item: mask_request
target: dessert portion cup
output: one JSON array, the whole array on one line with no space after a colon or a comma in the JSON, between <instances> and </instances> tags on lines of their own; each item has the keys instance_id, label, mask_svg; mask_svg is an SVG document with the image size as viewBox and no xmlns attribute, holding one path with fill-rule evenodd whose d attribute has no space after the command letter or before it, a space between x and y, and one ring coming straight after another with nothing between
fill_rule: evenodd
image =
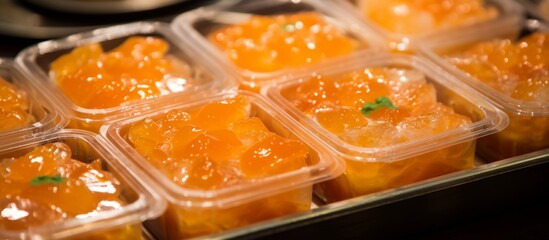
<instances>
[{"instance_id":1,"label":"dessert portion cup","mask_svg":"<svg viewBox=\"0 0 549 240\"><path fill-rule=\"evenodd\" d=\"M472 87L493 101L497 107L503 110L510 117L510 124L505 130L496 134L479 139L477 151L483 159L490 162L504 159L543 149L549 147L549 106L548 101L543 99L543 91L547 92L546 80L537 81L533 78L518 81L531 81L530 87L540 87L541 95L532 94L537 97L530 99L525 99L519 96L527 93L528 89L518 90L514 89L513 81L527 76L528 72L522 70L507 78L502 78L501 83L507 83L510 92L517 91L515 95L497 89L494 84L489 85L488 80L496 79L497 75L490 77L492 71L506 74L505 68L522 65L525 67L529 66L528 61L535 61L535 59L515 59L518 53L527 56L526 49L532 49L542 55L537 60L544 61L542 46L534 44L523 44L518 47L519 42L536 33L543 34L549 32L547 27L540 21L528 21L521 24L509 24L489 26L475 31L442 37L426 42L420 46L420 53L454 75L464 83ZM487 48L484 54L489 58L483 64L494 64L493 70L487 71L485 75L476 74L483 70L483 66L470 64L468 65L477 67L479 72L467 72L453 63L454 60L459 61L461 53L472 47L480 48L483 44L493 50ZM534 66L539 71L547 71L547 63ZM505 61L502 65L493 61L494 56ZM488 46L496 42L500 45ZM547 45L546 40L539 43Z\"/></svg>"},{"instance_id":2,"label":"dessert portion cup","mask_svg":"<svg viewBox=\"0 0 549 240\"><path fill-rule=\"evenodd\" d=\"M445 2L424 2L427 9L420 9L417 1L385 1L381 2L362 0L335 0L336 3L356 18L356 21L361 22L368 27L374 29L387 39L389 48L396 52L416 52L418 44L431 37L441 36L476 28L480 26L521 21L524 17L524 11L522 7L513 1L503 0L459 1ZM381 7L386 13L373 11ZM372 9L370 13L376 16L368 16L366 9ZM383 5L390 5L395 4L390 8ZM477 6L478 2L483 6ZM393 20L388 16L394 16ZM473 8L479 8L473 11ZM379 23L375 21L384 21Z\"/></svg>"},{"instance_id":3,"label":"dessert portion cup","mask_svg":"<svg viewBox=\"0 0 549 240\"><path fill-rule=\"evenodd\" d=\"M261 92L331 147L337 156L346 162L346 172L338 178L317 184L316 193L327 202L334 202L358 196L396 188L426 179L474 167L475 155L475 142L479 138L502 130L508 123L508 117L484 97L425 59L407 55L382 54L378 55L366 54L346 59L329 67L316 69L299 77L264 87ZM389 96L396 106L395 110L380 108L378 116L388 121L380 121L373 118L375 111L367 118L362 115L365 109L354 109L354 105L375 99L376 103L383 104L379 97L373 93L378 92L379 84L390 81L389 86L397 87L424 81L421 90L431 89L426 92L418 92L411 88ZM426 110L431 113L416 118L397 116L415 108L416 113ZM409 105L398 99L399 93L416 99ZM436 98L436 103L430 106L438 110L430 111L420 104L427 100L432 101ZM442 112L452 113L445 117L433 117ZM452 124L453 119L467 119L458 124ZM302 109L312 105L318 106L311 111ZM340 109L345 104L344 110L337 112L330 109ZM394 118L389 115L391 111L395 112ZM310 92L303 89L317 89ZM333 91L339 88L344 92ZM302 95L303 91L311 95ZM316 82L319 78L322 82Z\"/></svg>"},{"instance_id":4,"label":"dessert portion cup","mask_svg":"<svg viewBox=\"0 0 549 240\"><path fill-rule=\"evenodd\" d=\"M0 232L0 238L5 239L142 239L142 221L159 216L166 209L166 202L152 191L147 179L137 179L120 160L121 154L115 150L103 139L99 135L79 130L62 130L33 139L27 139L2 145L0 152L1 165L9 167L14 158L25 156L39 147L51 144L62 144L68 147L72 153L71 158L88 165L100 158L100 169L109 172L116 181L117 188L120 194L117 202L125 204L106 210L98 209L88 214L82 214L72 218L65 217L58 219L22 230L18 228L7 228L3 226ZM44 202L44 199L27 200L14 198L9 195L10 190L4 187L14 184L18 187L17 183L4 182L2 191L8 191L8 195L3 197L2 204L4 223L27 217L46 216L46 210L36 207L38 203ZM55 203L63 205L71 205L71 208L82 206L89 201L86 197L80 198L80 194L87 194L83 192L58 189L60 196L72 196L76 199L67 199ZM107 182L103 182L107 185L100 185L88 186L95 191L104 190L111 191ZM38 164L46 159L34 152L33 164ZM94 181L92 174L83 175L81 181L90 183ZM27 174L37 170L29 164L28 170ZM36 190L44 192L44 187L37 187L33 185ZM46 188L56 188L53 183ZM82 201L76 206L73 201ZM35 220L29 219L29 226ZM95 178L105 176L95 174ZM40 222L44 220L37 217ZM26 170L18 167L18 170ZM64 169L70 171L70 167Z\"/></svg>"},{"instance_id":5,"label":"dessert portion cup","mask_svg":"<svg viewBox=\"0 0 549 240\"><path fill-rule=\"evenodd\" d=\"M387 51L385 40L377 32L371 31L368 27L360 26L350 18L348 13L335 6L332 1L316 1L312 0L296 1L286 0L282 1L274 0L265 1L229 1L200 8L182 14L175 18L172 24L174 31L182 38L191 40L194 45L202 49L216 59L221 60L227 69L240 79L240 88L257 92L262 86L272 82L280 81L280 77L285 77L317 64L328 64L335 59L366 49L373 51Z\"/></svg>"},{"instance_id":6,"label":"dessert portion cup","mask_svg":"<svg viewBox=\"0 0 549 240\"><path fill-rule=\"evenodd\" d=\"M249 225L257 222L311 210L313 184L335 177L343 171L344 167L327 148L295 122L257 93L240 91L238 92L217 94L191 99L175 104L159 106L157 111L141 116L124 119L102 127L101 134L122 151L138 174L155 179L156 188L169 203L168 209L160 218L147 222L147 226L156 237L162 239L175 239L202 236Z\"/></svg>"},{"instance_id":7,"label":"dessert portion cup","mask_svg":"<svg viewBox=\"0 0 549 240\"><path fill-rule=\"evenodd\" d=\"M99 127L105 123L124 116L140 114L150 109L151 103L168 99L176 95L188 96L209 91L221 91L236 85L235 79L230 78L215 62L201 56L204 54L185 41L178 39L170 29L168 23L154 22L137 22L97 29L89 32L72 35L62 39L45 41L23 50L16 58L16 62L37 91L42 91L69 120L68 127L88 130L98 132Z\"/></svg>"}]
</instances>

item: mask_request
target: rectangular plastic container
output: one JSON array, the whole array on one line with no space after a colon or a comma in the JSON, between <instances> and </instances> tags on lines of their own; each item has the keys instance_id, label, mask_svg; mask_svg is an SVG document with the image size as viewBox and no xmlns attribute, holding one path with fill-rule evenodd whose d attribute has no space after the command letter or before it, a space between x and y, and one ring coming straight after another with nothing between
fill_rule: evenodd
<instances>
[{"instance_id":1,"label":"rectangular plastic container","mask_svg":"<svg viewBox=\"0 0 549 240\"><path fill-rule=\"evenodd\" d=\"M389 48L397 52L417 52L416 45L424 40L421 39L428 39L432 37L441 36L489 24L498 23L506 23L520 21L523 17L523 8L512 0L484 0L488 8L493 7L497 12L497 16L486 20L479 20L478 22L470 23L459 26L448 26L437 29L428 29L416 34L408 34L390 31L366 17L364 12L360 9L366 0L335 0L336 4L345 9L350 15L355 17L356 21L361 22L366 26L374 29L387 39ZM427 28L430 22L429 18L430 14L425 12L423 18L416 16L414 17L413 13L407 13L410 10L401 5L402 19L393 20L396 24L405 22L416 28L421 29ZM382 4L382 2L371 1L371 4ZM417 26L409 22L418 21ZM395 7L393 11L398 12L399 8ZM458 4L462 1L453 1L454 3Z\"/></svg>"},{"instance_id":2,"label":"rectangular plastic container","mask_svg":"<svg viewBox=\"0 0 549 240\"><path fill-rule=\"evenodd\" d=\"M326 1L304 0L300 1L282 0L247 1L223 1L213 5L196 9L182 14L174 19L172 26L176 33L182 38L191 40L193 45L198 47L213 57L222 61L228 70L240 77L240 85L241 89L256 91L264 85L307 68L312 65L319 64L329 64L333 58L339 58L343 55L347 55L359 50L374 51L387 51L385 40L377 33L366 27L359 27L355 22L351 21L347 13L334 6L332 1ZM255 29L264 36L256 39L255 35L246 33L246 37L241 37L242 41L248 41L247 51L242 51L233 49L231 55L239 51L244 54L257 44L259 49L254 55L258 62L264 64L252 66L248 63L239 65L229 58L223 50L215 45L207 38L216 31L229 27L241 26L253 17L267 17L280 16L285 14L310 13L319 13L323 20L332 27L324 27L320 29L311 27L308 32L298 30L299 28L307 28L307 23L294 28L287 29L287 26L293 26L294 22L283 25L274 29L275 23L269 25L270 32L264 31L262 26ZM342 38L349 39L356 43L356 48L346 53L335 54L331 55L324 50L308 51L322 47L331 46L339 43L321 42L323 34L317 32L326 32L330 30L335 30L329 34L335 36L334 32L341 33ZM316 63L311 56L304 60L310 62L306 64L288 63L306 55L318 57ZM303 56L282 52L289 49L294 52L305 52ZM275 59L284 54L289 54L286 59ZM272 45L288 45L284 48L278 49ZM239 33L234 36L242 35L245 30L239 27ZM256 20L256 26L262 24L266 24ZM307 22L295 20L297 24ZM296 34L284 34L298 31ZM277 41L268 41L271 39L280 39ZM235 46L240 44L235 42ZM269 52L268 56L264 53ZM283 21L279 19L275 21Z\"/></svg>"},{"instance_id":3,"label":"rectangular plastic container","mask_svg":"<svg viewBox=\"0 0 549 240\"><path fill-rule=\"evenodd\" d=\"M66 123L59 112L53 107L52 102L48 101L48 99L40 94L40 92L34 91L29 85L29 81L19 71L11 60L7 59L0 59L0 78L11 84L15 88L21 92L24 97L28 100L29 108L29 112L34 118L27 126L0 132L0 143L7 143L15 141L19 139L27 138L59 129L63 127Z\"/></svg>"},{"instance_id":4,"label":"rectangular plastic container","mask_svg":"<svg viewBox=\"0 0 549 240\"><path fill-rule=\"evenodd\" d=\"M152 189L147 180L138 179L132 174L122 160L122 156L97 134L79 130L61 130L57 132L45 135L39 138L25 140L4 145L0 149L0 160L4 161L9 158L23 156L39 146L49 143L59 142L67 144L72 152L72 158L87 164L94 160L101 159L103 169L111 173L120 183L122 200L128 204L109 211L97 212L96 215L85 217L71 218L61 222L47 224L20 231L0 229L0 239L140 239L147 234L142 234L142 222L148 219L157 217L166 209L166 203ZM78 199L66 199L66 201L75 201Z\"/></svg>"},{"instance_id":5,"label":"rectangular plastic container","mask_svg":"<svg viewBox=\"0 0 549 240\"><path fill-rule=\"evenodd\" d=\"M533 31L549 32L547 27L536 21L528 21L523 25L515 24L495 25L473 32L465 32L461 34L448 36L435 39L420 46L420 53L435 62L440 66L455 75L464 83L474 88L481 93L485 95L510 117L510 125L503 131L479 140L478 147L478 153L486 161L496 161L547 148L549 147L549 103L542 101L525 101L512 98L498 91L454 66L444 59L445 55L465 48L479 42L500 39L508 39L515 40Z\"/></svg>"},{"instance_id":6,"label":"rectangular plastic container","mask_svg":"<svg viewBox=\"0 0 549 240\"><path fill-rule=\"evenodd\" d=\"M218 94L197 99L189 99L185 102L175 105L159 107L156 112L141 116L121 120L101 128L101 134L121 150L128 156L130 163L139 175L145 175L155 180L156 187L169 202L168 210L158 219L147 222L147 226L158 239L177 239L207 235L250 225L254 223L309 210L312 204L312 187L314 183L326 180L337 176L344 170L343 162L337 160L329 150L283 113L258 94L251 92L242 91L237 93ZM250 116L259 118L269 130L284 138L297 139L306 145L311 150L306 158L307 166L280 173L276 173L267 177L256 177L227 186L209 190L201 190L197 188L183 187L175 183L137 151L129 139L129 130L132 125L149 117L153 119L162 116L172 110L192 111L212 102L216 102L237 95L243 97L251 103ZM243 157L239 154L239 163Z\"/></svg>"},{"instance_id":7,"label":"rectangular plastic container","mask_svg":"<svg viewBox=\"0 0 549 240\"><path fill-rule=\"evenodd\" d=\"M20 52L15 60L22 69L25 76L32 80L34 88L48 96L69 120L69 127L88 130L98 132L99 127L105 123L126 115L133 115L148 110L151 103L166 100L175 95L191 95L208 91L219 91L223 89L236 87L236 82L221 70L217 64L202 57L202 53L195 51L195 47L187 44L174 36L167 23L153 22L137 22L128 24L107 27L69 36L62 39L46 41L30 47ZM170 90L156 97L144 99L133 101L111 107L85 107L77 105L75 101L71 100L52 77L51 70L51 63L76 48L89 44L99 43L105 53L122 44L128 38L135 36L148 37L156 37L167 42L168 46L166 54L177 71L186 72L187 79L177 78L172 81L177 83L175 87L170 87L170 82L166 84ZM95 100L103 100L100 98L115 98L118 92L108 95L95 97ZM131 91L128 83L119 83L113 80L114 87L118 84L125 86L124 91ZM113 74L127 74L125 73L112 73L115 71L108 69L104 73ZM150 61L150 58L144 58L141 62ZM134 89L143 87L133 84ZM100 79L104 76L98 75L96 79ZM182 85L178 85L180 80L184 81ZM142 89L140 94L149 90ZM86 89L80 91L92 91ZM144 79L150 76L143 76Z\"/></svg>"},{"instance_id":8,"label":"rectangular plastic container","mask_svg":"<svg viewBox=\"0 0 549 240\"><path fill-rule=\"evenodd\" d=\"M507 125L508 119L504 113L493 106L489 101L472 89L465 86L452 76L426 60L415 56L386 54L373 56L365 54L346 59L329 67L316 69L312 73L305 73L299 77L265 87L262 93L329 145L338 157L346 161L346 172L338 178L317 184L316 193L325 201L330 203L358 196L397 188L426 179L474 167L476 139L499 131ZM453 108L456 113L469 117L472 122L452 129L413 138L407 137L407 141L390 141L383 147L361 147L339 137L297 108L291 101L302 99L297 93L300 86L310 86L309 79L333 79L336 85L345 74L355 71L360 73L370 67L378 67L414 70L424 75L427 82L435 87L437 101ZM359 101L360 92L349 92L345 101ZM330 91L318 92L317 96L331 96ZM360 135L365 133L354 132L355 138L368 137ZM408 78L397 78L401 82L405 82ZM390 136L380 137L378 142ZM323 85L327 89L331 88L329 84ZM376 123L368 120L368 124ZM344 95L336 95L340 98ZM327 106L334 102L330 101Z\"/></svg>"}]
</instances>

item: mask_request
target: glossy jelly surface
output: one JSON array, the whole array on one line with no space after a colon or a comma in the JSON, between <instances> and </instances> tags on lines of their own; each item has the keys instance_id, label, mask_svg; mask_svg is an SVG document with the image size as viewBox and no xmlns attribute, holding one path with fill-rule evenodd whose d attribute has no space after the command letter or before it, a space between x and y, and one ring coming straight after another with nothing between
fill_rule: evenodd
<instances>
[{"instance_id":1,"label":"glossy jelly surface","mask_svg":"<svg viewBox=\"0 0 549 240\"><path fill-rule=\"evenodd\" d=\"M527 103L547 103L549 99L549 33L534 33L515 41L511 39L497 39L479 42L448 53L443 56L449 63L457 67L480 82L499 92L503 96ZM479 142L479 149L486 159L490 161L498 160L515 156L549 147L549 118L536 113L530 116L526 114L519 115L512 109L505 109L510 118L510 124L504 131L486 138Z\"/></svg>"},{"instance_id":2,"label":"glossy jelly surface","mask_svg":"<svg viewBox=\"0 0 549 240\"><path fill-rule=\"evenodd\" d=\"M414 35L428 32L436 30L447 29L469 25L497 17L498 13L497 9L492 6L487 6L483 0L393 0L379 1L359 0L357 4L366 17L383 28L391 32L409 35Z\"/></svg>"},{"instance_id":3,"label":"glossy jelly surface","mask_svg":"<svg viewBox=\"0 0 549 240\"><path fill-rule=\"evenodd\" d=\"M109 51L105 52L99 43L93 43L75 48L69 53L61 56L51 63L50 75L55 81L62 92L76 105L83 108L96 109L117 107L138 100L154 98L159 96L182 91L189 87L190 71L187 65L168 54L169 44L166 40L156 37L141 37L136 36L129 38L117 47Z\"/></svg>"},{"instance_id":4,"label":"glossy jelly surface","mask_svg":"<svg viewBox=\"0 0 549 240\"><path fill-rule=\"evenodd\" d=\"M436 91L433 85L427 82L424 74L413 69L378 67L359 70L335 76L327 76L319 75L311 78L296 87L283 92L284 97L292 102L297 108L316 121L319 125L345 142L358 147L371 148L382 148L433 136L448 130L461 127L473 122L469 117L456 113L453 108L437 101ZM472 167L474 159L474 145L471 141L446 148L435 150L419 156L390 162L378 161L358 161L347 158L347 170L341 178L320 185L327 201L341 200L350 197L383 190L444 174ZM399 155L398 150L393 155Z\"/></svg>"},{"instance_id":5,"label":"glossy jelly surface","mask_svg":"<svg viewBox=\"0 0 549 240\"><path fill-rule=\"evenodd\" d=\"M230 25L216 30L208 35L208 39L223 52L234 64L243 69L255 72L271 72L288 68L306 66L331 58L347 54L356 50L359 46L358 42L348 36L334 24L327 21L321 14L314 12L302 12L298 13L266 16L253 15L248 20L236 25Z\"/></svg>"},{"instance_id":6,"label":"glossy jelly surface","mask_svg":"<svg viewBox=\"0 0 549 240\"><path fill-rule=\"evenodd\" d=\"M130 126L128 133L128 139L137 151L141 154L174 183L186 189L203 190L218 190L266 177L270 177L297 170L308 165L309 147L300 141L283 137L269 130L260 118L250 116L251 106L246 97L237 96L212 102L190 111L174 110L157 117L149 117ZM174 205L164 216L164 228L169 239L194 236L217 232L271 218L297 212L309 210L311 201L311 189L299 189L229 208L180 208Z\"/></svg>"},{"instance_id":7,"label":"glossy jelly surface","mask_svg":"<svg viewBox=\"0 0 549 240\"><path fill-rule=\"evenodd\" d=\"M24 127L30 125L34 120L34 116L30 113L31 109L31 104L26 95L22 90L17 88L16 86L4 79L0 78L0 132L11 130Z\"/></svg>"},{"instance_id":8,"label":"glossy jelly surface","mask_svg":"<svg viewBox=\"0 0 549 240\"><path fill-rule=\"evenodd\" d=\"M37 147L33 151L18 157L3 159L0 165L0 206L1 210L0 221L0 228L12 231L19 231L47 224L57 224L73 218L85 218L94 216L104 212L122 207L126 203L122 200L120 183L108 172L101 169L101 159L94 160L89 165L72 158L72 152L68 145L60 142L56 142ZM77 237L81 239L117 239L141 238L140 228L135 226L128 226L118 229Z\"/></svg>"}]
</instances>

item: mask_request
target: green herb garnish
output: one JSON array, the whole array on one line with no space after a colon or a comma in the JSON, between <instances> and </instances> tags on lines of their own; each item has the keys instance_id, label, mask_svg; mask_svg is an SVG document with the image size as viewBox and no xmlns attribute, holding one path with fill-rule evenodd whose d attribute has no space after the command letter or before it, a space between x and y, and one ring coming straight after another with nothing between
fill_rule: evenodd
<instances>
[{"instance_id":1,"label":"green herb garnish","mask_svg":"<svg viewBox=\"0 0 549 240\"><path fill-rule=\"evenodd\" d=\"M38 186L44 184L51 184L58 185L62 183L65 179L59 174L55 174L57 175L48 176L46 175L38 176L30 180L30 184L33 186Z\"/></svg>"},{"instance_id":2,"label":"green herb garnish","mask_svg":"<svg viewBox=\"0 0 549 240\"><path fill-rule=\"evenodd\" d=\"M292 32L296 31L297 27L296 27L295 23L290 23L286 24L282 26L282 30L286 32Z\"/></svg>"},{"instance_id":3,"label":"green herb garnish","mask_svg":"<svg viewBox=\"0 0 549 240\"><path fill-rule=\"evenodd\" d=\"M383 96L375 99L375 103L371 103L371 102L364 104L364 105L361 110L361 113L366 116L370 115L371 113L377 109L384 107L388 107L390 109L394 109L398 108L390 101L390 99L384 96Z\"/></svg>"}]
</instances>

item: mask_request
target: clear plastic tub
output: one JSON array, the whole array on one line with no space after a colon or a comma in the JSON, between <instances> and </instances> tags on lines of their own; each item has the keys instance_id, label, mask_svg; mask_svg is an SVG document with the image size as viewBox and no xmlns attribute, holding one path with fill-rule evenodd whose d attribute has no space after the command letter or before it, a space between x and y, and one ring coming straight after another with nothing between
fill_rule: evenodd
<instances>
[{"instance_id":1,"label":"clear plastic tub","mask_svg":"<svg viewBox=\"0 0 549 240\"><path fill-rule=\"evenodd\" d=\"M313 74L308 73L294 79L265 87L261 92L325 142L335 151L337 156L345 160L347 167L345 173L338 178L318 184L315 192L328 203L399 187L422 180L473 167L475 158L475 142L477 138L498 132L507 125L508 119L504 113L496 108L485 98L450 75L424 59L406 55L365 55L346 59L327 68L315 69ZM395 102L396 111L380 108L376 118L371 115L367 118L362 115L363 107L355 108L357 106L369 105L370 99L378 101L380 90L379 83L387 79L395 82L391 86L404 91L384 94ZM443 115L439 118L431 116L450 111L438 105L430 105L420 104L428 100L434 104L435 98L437 102L452 108L458 115ZM424 80L433 87L421 83L417 91L412 88L407 88L405 84L412 87ZM393 73L382 76L378 74L380 70L392 69ZM315 89L321 87L310 95L303 95L307 89ZM413 100L407 103L406 97L400 100L399 93ZM331 111L336 108L335 115L321 115ZM337 112L341 105L349 111ZM389 118L384 118L383 111L389 114ZM330 89L341 89L346 92L338 92ZM449 127L441 127L446 120ZM347 88L351 82L356 88ZM370 78L369 82L359 83L365 79ZM416 112L406 116L407 111ZM317 104L317 108L306 109ZM464 121L467 116L471 121ZM426 109L427 114L420 113ZM418 118L412 116L423 116Z\"/></svg>"},{"instance_id":2,"label":"clear plastic tub","mask_svg":"<svg viewBox=\"0 0 549 240\"><path fill-rule=\"evenodd\" d=\"M70 120L69 127L90 130L96 132L102 124L125 115L134 115L147 110L152 102L168 100L175 95L190 95L236 87L236 81L223 72L217 64L202 57L202 53L174 36L167 23L153 22L137 22L98 29L88 32L72 35L62 39L46 41L30 47L19 53L16 59L17 64L21 66L25 75L30 78L35 88L47 95ZM131 37L142 37L147 40L130 42ZM126 44L137 43L130 54ZM103 51L103 58L97 57L99 49L98 43ZM162 49L161 41L167 43L167 50ZM158 41L143 42L151 40L147 37L155 37ZM97 59L101 59L100 64L94 64ZM166 51L164 56L161 51Z\"/></svg>"},{"instance_id":3,"label":"clear plastic tub","mask_svg":"<svg viewBox=\"0 0 549 240\"><path fill-rule=\"evenodd\" d=\"M356 17L357 21L361 21L367 26L374 29L379 32L388 40L389 48L401 52L416 52L416 44L422 42L422 39L428 39L435 36L444 35L469 29L488 24L512 22L520 21L523 17L523 10L520 5L511 0L487 0L483 1L485 5L484 9L473 15L469 13L461 13L464 11L468 12L470 8L464 8L453 10L448 10L447 13L440 17L448 20L437 20L437 18L431 15L431 11L426 11L422 14L416 13L414 16L413 8L410 8L403 4L394 6L391 10L397 16L386 24L394 24L391 26L384 26L367 17L366 10L361 10L369 4L373 9L375 5L390 4L389 1L346 0L336 0L335 2ZM436 9L445 8L444 4L463 4L463 1L456 1L451 3L439 1L440 5L430 7ZM456 24L444 26L443 24L449 24L448 19L452 19ZM430 29L429 25L434 25L437 29ZM377 16L383 18L387 16L382 14ZM403 19L397 19L398 15Z\"/></svg>"},{"instance_id":4,"label":"clear plastic tub","mask_svg":"<svg viewBox=\"0 0 549 240\"><path fill-rule=\"evenodd\" d=\"M547 27L542 26L538 21L530 21L522 25L501 25L489 26L476 32L463 33L463 35L457 35L442 37L426 43L420 47L420 53L429 58L448 71L452 73L465 83L488 97L510 117L510 124L504 131L479 140L478 147L479 155L487 161L495 161L547 148L549 147L549 102L541 98L528 100L521 98L513 97L498 90L481 81L450 63L445 57L454 55L478 43L507 39L510 44L515 44L518 39L531 32L549 32ZM511 57L503 50L497 53L499 58L511 64ZM487 64L493 61L486 59L483 64ZM547 69L547 65L543 65L540 70ZM540 86L548 84L542 82Z\"/></svg>"},{"instance_id":5,"label":"clear plastic tub","mask_svg":"<svg viewBox=\"0 0 549 240\"><path fill-rule=\"evenodd\" d=\"M28 138L51 131L54 131L62 127L66 124L60 114L49 101L37 92L32 90L28 85L28 81L15 67L13 61L6 59L0 59L0 78L3 83L2 86L6 87L6 91L0 99L1 104L15 103L13 99L7 100L10 96L6 92L16 91L21 97L22 101L27 101L28 103L23 105L29 109L19 108L24 110L24 114L16 114L20 117L18 117L9 114L18 112L16 111L7 111L12 107L8 106L1 106L2 110L1 116L2 124L7 124L0 128L0 143L7 142L12 142L18 139ZM9 119L15 117L18 119L28 119L28 123L25 127L20 124L11 124L13 127L7 127L10 121ZM24 123L26 121L20 120L16 122Z\"/></svg>"},{"instance_id":6,"label":"clear plastic tub","mask_svg":"<svg viewBox=\"0 0 549 240\"><path fill-rule=\"evenodd\" d=\"M262 86L270 82L275 81L316 64L329 64L330 60L361 50L382 51L387 51L385 40L377 33L364 26L360 27L350 19L347 13L334 6L331 1L316 1L312 0L294 1L289 0L243 1L226 1L184 13L174 19L172 26L180 37L192 40L193 44L203 49L217 59L222 61L228 70L240 77L240 88L248 90L257 91ZM226 34L227 37L218 41L218 46L213 42L214 36L218 33Z\"/></svg>"},{"instance_id":7,"label":"clear plastic tub","mask_svg":"<svg viewBox=\"0 0 549 240\"><path fill-rule=\"evenodd\" d=\"M101 134L126 154L139 173L155 179L156 186L169 203L168 211L161 217L148 223L149 230L159 239L178 239L205 235L239 227L262 221L309 210L312 205L312 187L314 183L326 180L338 176L344 169L343 164L311 135L257 93L242 91L237 93L218 94L188 101L177 105L159 107L157 112L142 116L122 120L101 128ZM169 130L176 134L172 140L152 140L154 144L161 144L160 152L142 146L151 140L142 141L134 131L142 131L149 127L161 127L160 122L163 117L174 116L166 113L173 111L191 112L191 117L199 117L193 112L208 105L210 110L199 110L203 113L212 113L221 109L220 100L237 98L248 102L250 119L261 120L268 131L308 149L308 153L304 159L301 150L293 151L295 145L282 144L282 148L265 147L255 148L266 142L260 135L253 135L261 132L249 128L257 123L231 128L212 130L212 126L222 125L223 120L218 120L207 128L203 125L193 128L191 132L184 133L185 129L189 130L182 121L169 121L174 125L179 125ZM207 162L190 170L185 165L200 161L201 154L188 155L176 155L191 149L207 148L207 141L218 148L202 159ZM258 163L262 162L268 165L247 166L250 152L268 157L271 153L278 158L277 163L256 159ZM222 148L219 142L224 141L238 145L242 142L247 150L234 152L238 147ZM206 184L214 184L219 169L226 169L220 174L224 180L237 179L231 183L225 182L211 186ZM154 130L155 135L150 137L159 139L169 133L164 130ZM235 129L243 129L238 136L239 144L235 143L228 132L236 133L240 131ZM209 169L200 179L196 178L201 169ZM155 161L162 161L162 169L155 167ZM169 163L177 164L172 170L165 167ZM194 138L190 135L198 132L206 133ZM177 149L169 148L170 144L179 144ZM208 135L215 136L209 140L202 139ZM300 157L290 159L286 153ZM188 161L174 161L170 159L188 159ZM236 110L225 113L230 115L241 110ZM253 123L246 120L239 123ZM162 126L169 123L165 121ZM154 155L163 153L167 155Z\"/></svg>"},{"instance_id":8,"label":"clear plastic tub","mask_svg":"<svg viewBox=\"0 0 549 240\"><path fill-rule=\"evenodd\" d=\"M3 223L8 225L0 226L0 239L142 239L142 222L150 218L154 218L160 215L166 208L166 202L156 194L143 178L138 179L128 171L128 167L119 159L123 157L99 136L86 131L76 130L61 130L57 132L45 135L40 138L24 140L3 145L0 151L1 164L3 169L7 167L11 169L10 173L2 175L2 199L1 203ZM119 183L117 188L113 181L99 180L105 176L97 170L84 169L73 164L69 166L59 166L64 172L58 172L62 177L77 175L79 180L62 180L58 187L51 183L40 186L30 186L34 181L30 181L28 189L18 193L10 193L10 189L5 187L12 185L19 191L24 183L24 179L35 176L33 180L46 175L42 171L53 166L47 164L47 153L34 152L33 159L22 158L35 164L43 164L40 168L24 163L24 160L9 160L13 158L19 158L42 146L48 146L54 144L64 143L73 152L71 158L86 164L95 164L94 169L99 166L101 170L109 172ZM62 214L74 214L75 208L80 213L85 212L81 208L92 209L88 203L95 200L85 197L76 197L88 194L88 192L72 188L80 183L94 183L96 179L100 184L90 185L85 189L94 189L94 197L99 198L99 192L112 193L115 188L121 190L118 200L110 199L106 202L112 204L101 203L102 207L112 206L112 209L99 211L99 209L72 217L58 216ZM21 225L16 227L11 221L16 221L21 217L27 218L30 225L39 221L50 220L32 227ZM41 201L43 206L57 206L62 209L54 219L50 210L36 207ZM68 155L61 156L57 151L51 155L58 154L56 162ZM35 198L37 194L41 196L50 196L47 201L41 198ZM12 179L14 182L5 182L4 177ZM115 208L114 202L122 203ZM73 198L63 200L61 196ZM78 205L70 203L78 200ZM35 199L30 202L24 199ZM34 174L28 176L28 172ZM95 161L101 159L100 163Z\"/></svg>"}]
</instances>

